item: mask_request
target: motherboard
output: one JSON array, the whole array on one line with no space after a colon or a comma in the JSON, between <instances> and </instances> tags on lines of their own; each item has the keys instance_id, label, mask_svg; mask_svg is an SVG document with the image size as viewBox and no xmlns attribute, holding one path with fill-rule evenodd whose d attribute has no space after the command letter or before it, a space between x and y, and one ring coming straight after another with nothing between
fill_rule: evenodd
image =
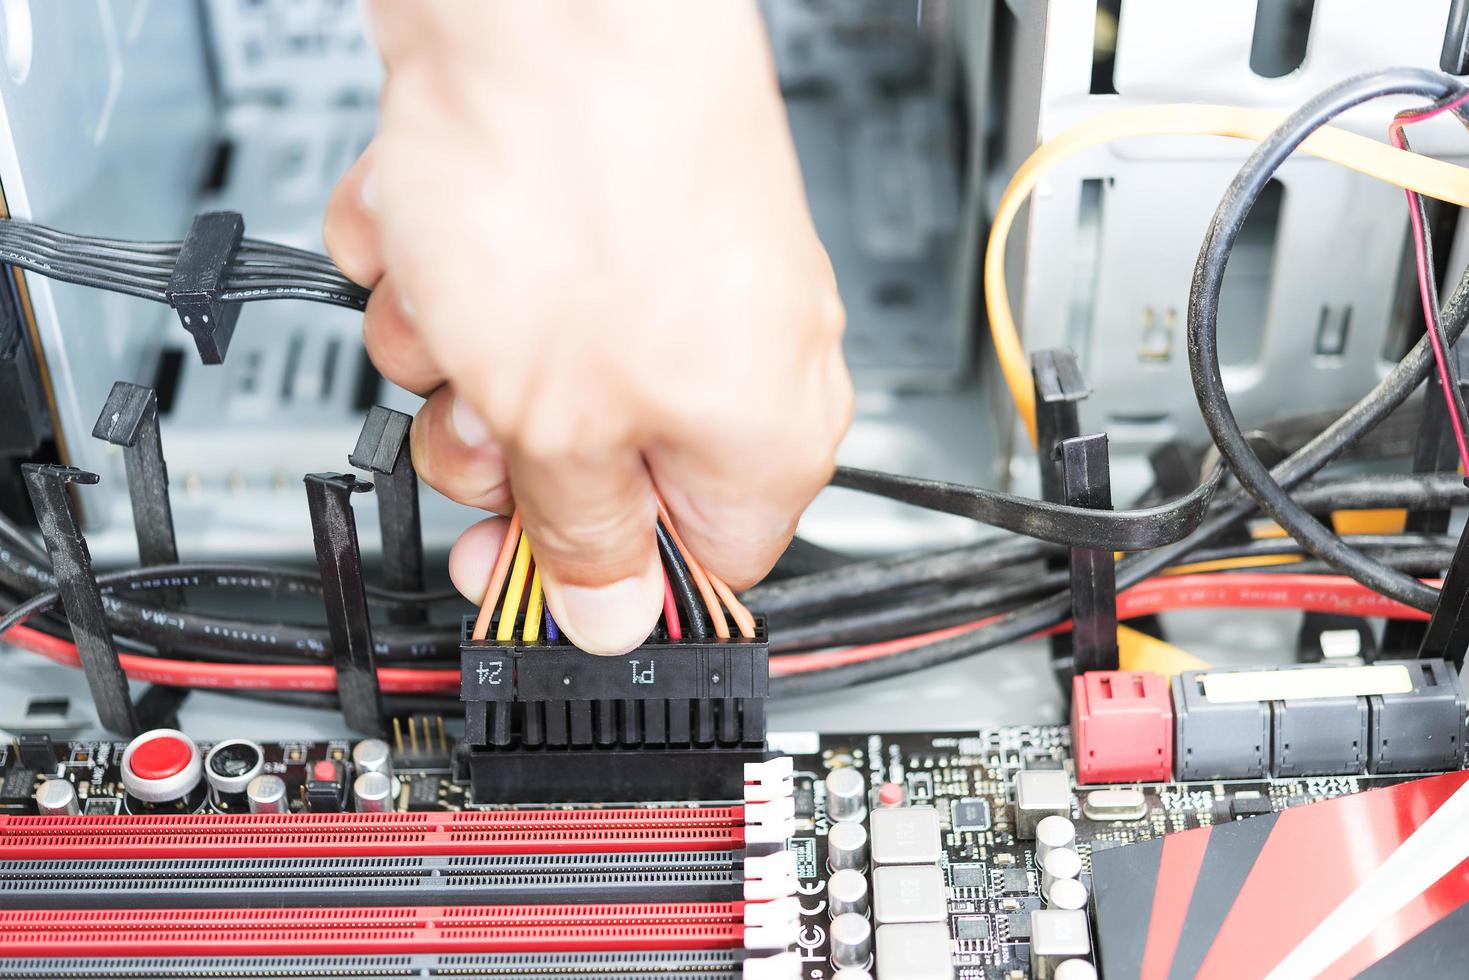
<instances>
[{"instance_id":1,"label":"motherboard","mask_svg":"<svg viewBox=\"0 0 1469 980\"><path fill-rule=\"evenodd\" d=\"M610 800L593 805L475 804L455 734L439 717L399 718L388 740L260 743L242 739L201 745L75 741L27 737L0 749L0 914L10 938L0 956L0 977L311 976L780 977L750 934L769 927L739 911L761 899L760 859L793 857L799 927L791 937L800 975L811 980L856 977L991 980L1053 975L1056 963L1093 960L1096 936L1073 937L1056 952L1057 937L1032 935L1032 913L1061 902L1090 915L1091 861L1099 851L1401 782L1407 776L1346 776L1078 786L1068 727L1008 727L956 733L858 734L771 733L768 748L789 766L794 831L782 852L758 845L737 812L746 802ZM171 779L181 751L199 764L191 783L153 793L147 780ZM1079 868L1064 876L1036 855L1059 848L1080 856ZM274 825L219 828L216 815L256 814ZM1063 817L1074 839L1048 842L1049 817ZM162 932L147 917L173 916ZM147 834L129 818L152 819Z\"/></svg>"}]
</instances>

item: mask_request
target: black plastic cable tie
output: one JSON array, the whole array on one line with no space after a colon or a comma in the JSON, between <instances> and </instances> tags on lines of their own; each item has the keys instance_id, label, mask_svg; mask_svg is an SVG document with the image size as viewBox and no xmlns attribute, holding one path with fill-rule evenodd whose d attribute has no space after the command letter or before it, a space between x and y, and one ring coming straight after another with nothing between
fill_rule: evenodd
<instances>
[{"instance_id":1,"label":"black plastic cable tie","mask_svg":"<svg viewBox=\"0 0 1469 980\"><path fill-rule=\"evenodd\" d=\"M1038 471L1042 499L1057 504L1065 504L1066 498L1059 455L1060 442L1080 435L1079 405L1090 393L1073 350L1057 348L1038 351L1031 355L1032 376L1035 393ZM1051 661L1064 695L1069 699L1070 687L1065 682L1070 674L1073 644L1071 634L1059 633L1048 638ZM1056 570L1069 567L1071 561L1069 553L1056 555L1046 560L1046 568Z\"/></svg>"},{"instance_id":2,"label":"black plastic cable tie","mask_svg":"<svg viewBox=\"0 0 1469 980\"><path fill-rule=\"evenodd\" d=\"M90 555L67 490L67 484L92 485L100 481L97 474L58 464L24 464L21 469L51 561L61 599L100 722L106 729L124 737L133 737L142 730L129 693L128 684L107 624L100 591L92 572Z\"/></svg>"},{"instance_id":3,"label":"black plastic cable tie","mask_svg":"<svg viewBox=\"0 0 1469 980\"><path fill-rule=\"evenodd\" d=\"M222 303L219 298L224 288L227 272L243 240L244 224L242 216L236 211L206 212L196 216L183 242L165 294L167 301L177 312L182 325L194 338L201 360L206 364L222 364L240 312L240 303Z\"/></svg>"},{"instance_id":4,"label":"black plastic cable tie","mask_svg":"<svg viewBox=\"0 0 1469 980\"><path fill-rule=\"evenodd\" d=\"M162 449L155 391L149 388L118 380L111 390L92 432L93 437L122 448L141 566L170 565L179 561L168 487L168 475ZM151 715L144 721L153 728L171 722L173 713L189 694L189 688L173 688L171 694L147 692L138 703L139 715ZM182 608L184 595L179 587L158 588L158 604L164 608ZM166 644L156 644L160 654L170 655L174 649Z\"/></svg>"},{"instance_id":5,"label":"black plastic cable tie","mask_svg":"<svg viewBox=\"0 0 1469 980\"><path fill-rule=\"evenodd\" d=\"M391 589L407 592L423 591L423 552L418 481L411 459L409 434L413 417L381 406L373 406L369 411L349 461L353 467L374 473L382 547L384 584ZM428 618L423 606L395 606L389 613L390 621L397 624L422 623Z\"/></svg>"},{"instance_id":6,"label":"black plastic cable tie","mask_svg":"<svg viewBox=\"0 0 1469 980\"><path fill-rule=\"evenodd\" d=\"M1451 473L1457 470L1459 463L1457 446L1440 381L1436 374L1430 374L1423 391L1423 411L1414 447L1412 472L1416 474ZM1408 655L1423 644L1426 638L1427 624L1413 620L1388 620L1383 630L1381 648L1388 655ZM1449 528L1450 510L1446 508L1428 508L1408 511L1404 525L1404 533L1445 533ZM1469 386L1460 385L1469 398Z\"/></svg>"},{"instance_id":7,"label":"black plastic cable tie","mask_svg":"<svg viewBox=\"0 0 1469 980\"><path fill-rule=\"evenodd\" d=\"M1469 523L1461 533L1451 564L1444 577L1439 600L1432 613L1416 655L1421 659L1441 658L1452 663L1456 671L1463 666L1466 652L1469 647Z\"/></svg>"},{"instance_id":8,"label":"black plastic cable tie","mask_svg":"<svg viewBox=\"0 0 1469 980\"><path fill-rule=\"evenodd\" d=\"M372 485L347 474L319 473L304 477L329 631L338 692L345 723L350 729L365 734L384 735L385 727L358 537L350 498L353 493L371 491Z\"/></svg>"},{"instance_id":9,"label":"black plastic cable tie","mask_svg":"<svg viewBox=\"0 0 1469 980\"><path fill-rule=\"evenodd\" d=\"M1119 670L1119 654L1117 644L1117 598L1114 554L1111 550L1072 548L1070 552L1073 668L1075 674L1096 670ZM1112 506L1107 435L1097 433L1063 440L1058 448L1067 504L1107 511Z\"/></svg>"}]
</instances>

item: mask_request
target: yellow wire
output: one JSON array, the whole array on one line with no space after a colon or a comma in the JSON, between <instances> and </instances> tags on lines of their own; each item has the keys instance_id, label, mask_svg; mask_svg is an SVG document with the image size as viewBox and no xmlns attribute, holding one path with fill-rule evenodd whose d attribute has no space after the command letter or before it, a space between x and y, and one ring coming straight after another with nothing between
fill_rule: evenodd
<instances>
[{"instance_id":1,"label":"yellow wire","mask_svg":"<svg viewBox=\"0 0 1469 980\"><path fill-rule=\"evenodd\" d=\"M1121 670L1151 673L1171 676L1185 670L1202 669L1209 667L1208 663L1171 644L1126 626L1119 625L1117 633L1119 652L1119 666Z\"/></svg>"},{"instance_id":2,"label":"yellow wire","mask_svg":"<svg viewBox=\"0 0 1469 980\"><path fill-rule=\"evenodd\" d=\"M519 540L513 566L497 626L496 642L503 644L512 642L514 634L516 621L524 592L531 559L529 539L523 533Z\"/></svg>"},{"instance_id":3,"label":"yellow wire","mask_svg":"<svg viewBox=\"0 0 1469 980\"><path fill-rule=\"evenodd\" d=\"M1184 104L1136 107L1103 114L1069 128L1039 147L1016 171L998 204L984 258L984 290L991 333L1001 369L1018 414L1025 425L1033 445L1036 439L1034 390L1029 365L1013 318L1005 277L1006 243L1019 209L1044 173L1063 161L1091 147L1126 138L1163 135L1214 135L1261 141L1285 119L1284 112L1228 106ZM1302 143L1300 150L1384 181L1462 207L1469 206L1469 169L1413 153L1333 127L1323 127Z\"/></svg>"},{"instance_id":4,"label":"yellow wire","mask_svg":"<svg viewBox=\"0 0 1469 980\"><path fill-rule=\"evenodd\" d=\"M521 640L526 644L536 644L539 639L544 607L544 599L540 572L538 567L533 570L531 581L529 597L527 601L527 611Z\"/></svg>"}]
</instances>

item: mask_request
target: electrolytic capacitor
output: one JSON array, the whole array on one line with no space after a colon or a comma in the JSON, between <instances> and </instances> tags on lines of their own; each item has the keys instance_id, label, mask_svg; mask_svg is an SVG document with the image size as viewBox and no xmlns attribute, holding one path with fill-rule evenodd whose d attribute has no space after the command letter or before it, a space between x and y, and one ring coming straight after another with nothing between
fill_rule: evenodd
<instances>
[{"instance_id":1,"label":"electrolytic capacitor","mask_svg":"<svg viewBox=\"0 0 1469 980\"><path fill-rule=\"evenodd\" d=\"M272 813L286 813L290 807L287 798L287 785L281 777L267 774L257 776L248 783L245 790L248 807L251 813L265 814Z\"/></svg>"},{"instance_id":2,"label":"electrolytic capacitor","mask_svg":"<svg viewBox=\"0 0 1469 980\"><path fill-rule=\"evenodd\" d=\"M1048 897L1053 883L1059 880L1076 878L1080 875L1082 868L1081 856L1075 850L1068 848L1055 848L1048 853L1042 863L1042 895Z\"/></svg>"},{"instance_id":3,"label":"electrolytic capacitor","mask_svg":"<svg viewBox=\"0 0 1469 980\"><path fill-rule=\"evenodd\" d=\"M1052 973L1053 980L1097 980L1098 975L1095 966L1085 959L1073 958L1064 961L1057 965Z\"/></svg>"},{"instance_id":4,"label":"electrolytic capacitor","mask_svg":"<svg viewBox=\"0 0 1469 980\"><path fill-rule=\"evenodd\" d=\"M387 743L380 739L364 739L353 747L351 755L352 761L359 774L366 772L378 772L391 777L391 752Z\"/></svg>"},{"instance_id":5,"label":"electrolytic capacitor","mask_svg":"<svg viewBox=\"0 0 1469 980\"><path fill-rule=\"evenodd\" d=\"M863 774L858 770L848 767L833 770L825 779L826 799L826 814L831 821L845 821L860 820L866 812L868 783Z\"/></svg>"},{"instance_id":6,"label":"electrolytic capacitor","mask_svg":"<svg viewBox=\"0 0 1469 980\"><path fill-rule=\"evenodd\" d=\"M832 920L829 934L832 965L838 968L855 967L866 967L872 955L872 926L866 917L857 913L845 913Z\"/></svg>"},{"instance_id":7,"label":"electrolytic capacitor","mask_svg":"<svg viewBox=\"0 0 1469 980\"><path fill-rule=\"evenodd\" d=\"M1035 829L1036 838L1036 862L1042 865L1045 857L1051 850L1059 848L1072 848L1075 842L1075 826L1068 818L1054 814L1045 817L1038 822Z\"/></svg>"},{"instance_id":8,"label":"electrolytic capacitor","mask_svg":"<svg viewBox=\"0 0 1469 980\"><path fill-rule=\"evenodd\" d=\"M831 980L872 980L872 976L870 972L865 969L854 967L840 968L832 974Z\"/></svg>"},{"instance_id":9,"label":"electrolytic capacitor","mask_svg":"<svg viewBox=\"0 0 1469 980\"><path fill-rule=\"evenodd\" d=\"M835 823L830 827L827 838L829 867L834 871L844 869L862 869L866 867L868 859L868 836L866 830L860 823L850 822Z\"/></svg>"},{"instance_id":10,"label":"electrolytic capacitor","mask_svg":"<svg viewBox=\"0 0 1469 980\"><path fill-rule=\"evenodd\" d=\"M74 786L70 781L63 779L46 779L36 790L34 796L40 815L59 816L67 815L74 816L80 812L77 794Z\"/></svg>"},{"instance_id":11,"label":"electrolytic capacitor","mask_svg":"<svg viewBox=\"0 0 1469 980\"><path fill-rule=\"evenodd\" d=\"M367 772L358 776L353 783L353 795L355 802L355 809L359 812L383 812L392 809L392 780L385 774L378 772Z\"/></svg>"},{"instance_id":12,"label":"electrolytic capacitor","mask_svg":"<svg viewBox=\"0 0 1469 980\"><path fill-rule=\"evenodd\" d=\"M1052 908L1067 910L1079 910L1085 908L1088 898L1087 888L1080 880L1073 878L1055 879L1051 884L1047 897L1048 905Z\"/></svg>"},{"instance_id":13,"label":"electrolytic capacitor","mask_svg":"<svg viewBox=\"0 0 1469 980\"><path fill-rule=\"evenodd\" d=\"M869 904L869 891L866 877L861 871L848 868L835 871L827 880L827 898L830 914L833 919L848 913L866 914Z\"/></svg>"}]
</instances>

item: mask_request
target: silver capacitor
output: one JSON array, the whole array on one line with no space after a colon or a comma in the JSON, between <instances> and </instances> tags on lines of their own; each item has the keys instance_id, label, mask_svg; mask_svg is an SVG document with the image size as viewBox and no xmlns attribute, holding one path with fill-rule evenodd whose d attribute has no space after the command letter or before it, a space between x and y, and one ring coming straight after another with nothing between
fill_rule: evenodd
<instances>
[{"instance_id":1,"label":"silver capacitor","mask_svg":"<svg viewBox=\"0 0 1469 980\"><path fill-rule=\"evenodd\" d=\"M1051 884L1047 897L1049 907L1066 910L1079 910L1085 908L1088 898L1087 888L1080 880L1073 878L1055 879Z\"/></svg>"},{"instance_id":2,"label":"silver capacitor","mask_svg":"<svg viewBox=\"0 0 1469 980\"><path fill-rule=\"evenodd\" d=\"M848 913L866 914L869 904L869 891L866 876L859 870L848 868L834 871L827 880L827 898L830 914L833 919Z\"/></svg>"},{"instance_id":3,"label":"silver capacitor","mask_svg":"<svg viewBox=\"0 0 1469 980\"><path fill-rule=\"evenodd\" d=\"M1082 868L1081 858L1077 851L1069 848L1057 848L1050 851L1042 862L1042 895L1048 897L1055 882L1065 879L1075 879L1080 875Z\"/></svg>"},{"instance_id":4,"label":"silver capacitor","mask_svg":"<svg viewBox=\"0 0 1469 980\"><path fill-rule=\"evenodd\" d=\"M245 792L248 807L251 813L267 814L272 813L284 813L288 811L287 786L283 779L277 775L258 775L247 784Z\"/></svg>"},{"instance_id":5,"label":"silver capacitor","mask_svg":"<svg viewBox=\"0 0 1469 980\"><path fill-rule=\"evenodd\" d=\"M866 813L868 783L862 773L854 768L847 767L834 770L825 777L826 801L826 812L829 819L837 822L860 820Z\"/></svg>"},{"instance_id":6,"label":"silver capacitor","mask_svg":"<svg viewBox=\"0 0 1469 980\"><path fill-rule=\"evenodd\" d=\"M367 772L355 777L352 788L357 812L383 812L392 809L392 780L385 774L378 772Z\"/></svg>"},{"instance_id":7,"label":"silver capacitor","mask_svg":"<svg viewBox=\"0 0 1469 980\"><path fill-rule=\"evenodd\" d=\"M868 862L868 836L864 827L859 823L847 821L833 824L829 830L827 839L828 851L828 863L831 870L854 869L860 870L866 867Z\"/></svg>"},{"instance_id":8,"label":"silver capacitor","mask_svg":"<svg viewBox=\"0 0 1469 980\"><path fill-rule=\"evenodd\" d=\"M57 816L73 816L79 814L80 810L77 794L74 786L70 781L62 779L47 779L41 783L34 793L34 798L40 815Z\"/></svg>"},{"instance_id":9,"label":"silver capacitor","mask_svg":"<svg viewBox=\"0 0 1469 980\"><path fill-rule=\"evenodd\" d=\"M832 965L839 969L851 967L865 968L870 961L872 953L872 926L866 917L858 913L845 913L832 920L829 935Z\"/></svg>"},{"instance_id":10,"label":"silver capacitor","mask_svg":"<svg viewBox=\"0 0 1469 980\"><path fill-rule=\"evenodd\" d=\"M1045 817L1038 822L1035 829L1036 851L1036 860L1039 865L1051 850L1061 848L1073 848L1076 837L1074 824L1068 818L1054 814Z\"/></svg>"},{"instance_id":11,"label":"silver capacitor","mask_svg":"<svg viewBox=\"0 0 1469 980\"><path fill-rule=\"evenodd\" d=\"M384 740L374 738L361 740L353 748L351 754L352 761L358 773L377 772L391 777L391 750Z\"/></svg>"},{"instance_id":12,"label":"silver capacitor","mask_svg":"<svg viewBox=\"0 0 1469 980\"><path fill-rule=\"evenodd\" d=\"M831 980L872 980L872 976L870 972L865 969L854 967L840 968L832 974Z\"/></svg>"}]
</instances>

